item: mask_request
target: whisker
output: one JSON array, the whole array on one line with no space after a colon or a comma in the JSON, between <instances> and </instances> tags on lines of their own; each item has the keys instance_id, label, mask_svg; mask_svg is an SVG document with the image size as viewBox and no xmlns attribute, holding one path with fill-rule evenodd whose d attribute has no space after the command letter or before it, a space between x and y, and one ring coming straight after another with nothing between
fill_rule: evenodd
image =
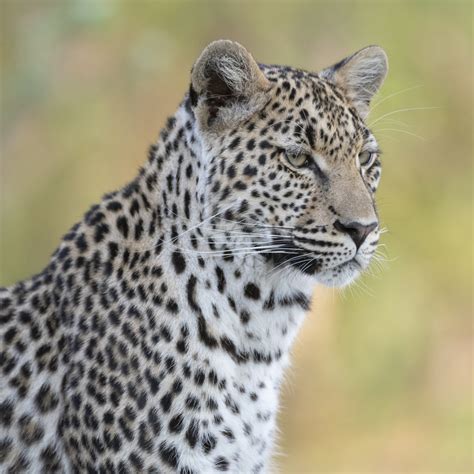
<instances>
[{"instance_id":1,"label":"whisker","mask_svg":"<svg viewBox=\"0 0 474 474\"><path fill-rule=\"evenodd\" d=\"M371 106L371 112L381 104L391 98L406 92L422 87L422 85L416 85L391 94L387 96L382 98Z\"/></svg>"},{"instance_id":2,"label":"whisker","mask_svg":"<svg viewBox=\"0 0 474 474\"><path fill-rule=\"evenodd\" d=\"M240 201L239 199L238 201L234 202L219 212L205 219L198 224L197 224L189 229L181 233L173 239L171 240L176 240L187 233L188 233L195 229L199 227L207 221L208 221L222 213L225 212Z\"/></svg>"},{"instance_id":3,"label":"whisker","mask_svg":"<svg viewBox=\"0 0 474 474\"><path fill-rule=\"evenodd\" d=\"M369 124L369 127L373 128L372 127L381 120L386 117L399 113L411 111L428 110L440 109L438 108L440 107L413 107L411 108L406 108L400 109L384 114Z\"/></svg>"},{"instance_id":4,"label":"whisker","mask_svg":"<svg viewBox=\"0 0 474 474\"><path fill-rule=\"evenodd\" d=\"M377 134L380 131L392 131L397 132L404 133L424 141L426 140L425 138L412 132L400 129L390 128L382 128L384 129L375 130Z\"/></svg>"},{"instance_id":5,"label":"whisker","mask_svg":"<svg viewBox=\"0 0 474 474\"><path fill-rule=\"evenodd\" d=\"M287 268L291 266L291 262L299 258L303 259L306 257L313 255L313 252L308 252L308 253L296 255L295 257L292 257L279 264L273 268L269 275L273 277L285 270Z\"/></svg>"}]
</instances>

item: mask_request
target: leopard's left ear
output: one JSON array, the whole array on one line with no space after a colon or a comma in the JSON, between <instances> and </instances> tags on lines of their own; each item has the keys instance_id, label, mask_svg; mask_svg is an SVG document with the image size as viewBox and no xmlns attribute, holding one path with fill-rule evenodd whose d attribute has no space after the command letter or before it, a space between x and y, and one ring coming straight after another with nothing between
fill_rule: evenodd
<instances>
[{"instance_id":1,"label":"leopard's left ear","mask_svg":"<svg viewBox=\"0 0 474 474\"><path fill-rule=\"evenodd\" d=\"M330 81L342 88L363 119L368 115L370 102L372 98L379 89L383 82L387 74L388 68L388 60L385 52L380 46L368 46L330 67L325 69L319 73L320 77Z\"/></svg>"},{"instance_id":2,"label":"leopard's left ear","mask_svg":"<svg viewBox=\"0 0 474 474\"><path fill-rule=\"evenodd\" d=\"M270 83L248 51L241 45L235 42L227 40L219 40L208 45L201 54L192 68L189 97L195 113L202 128L216 131L235 124L247 118L263 105Z\"/></svg>"}]
</instances>

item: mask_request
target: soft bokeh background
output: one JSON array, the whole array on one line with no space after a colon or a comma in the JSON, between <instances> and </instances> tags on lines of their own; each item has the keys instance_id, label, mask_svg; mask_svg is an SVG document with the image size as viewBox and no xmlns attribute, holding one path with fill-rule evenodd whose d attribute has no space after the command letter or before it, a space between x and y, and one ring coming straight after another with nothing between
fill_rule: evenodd
<instances>
[{"instance_id":1,"label":"soft bokeh background","mask_svg":"<svg viewBox=\"0 0 474 474\"><path fill-rule=\"evenodd\" d=\"M473 472L472 431L472 338L472 8L470 2L265 2L79 1L1 0L1 222L0 284L10 284L42 269L63 233L105 192L121 186L134 175L167 115L173 113L187 86L190 67L202 48L211 40L224 37L240 41L262 62L287 64L317 70L368 44L378 43L387 50L392 70L370 117L384 150L384 175L379 193L380 212L388 231L383 237L385 261L352 288L342 291L316 290L313 310L297 342L282 404L279 467L283 473L464 473Z\"/></svg>"}]
</instances>

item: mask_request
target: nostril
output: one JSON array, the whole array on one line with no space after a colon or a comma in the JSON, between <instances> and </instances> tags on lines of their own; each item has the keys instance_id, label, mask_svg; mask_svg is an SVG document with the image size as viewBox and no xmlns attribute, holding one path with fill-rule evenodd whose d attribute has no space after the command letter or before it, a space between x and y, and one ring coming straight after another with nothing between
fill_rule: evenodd
<instances>
[{"instance_id":1,"label":"nostril","mask_svg":"<svg viewBox=\"0 0 474 474\"><path fill-rule=\"evenodd\" d=\"M351 222L344 224L338 220L334 223L334 227L340 232L348 234L354 242L358 249L363 243L368 235L377 227L377 223L375 222L367 225L356 222Z\"/></svg>"}]
</instances>

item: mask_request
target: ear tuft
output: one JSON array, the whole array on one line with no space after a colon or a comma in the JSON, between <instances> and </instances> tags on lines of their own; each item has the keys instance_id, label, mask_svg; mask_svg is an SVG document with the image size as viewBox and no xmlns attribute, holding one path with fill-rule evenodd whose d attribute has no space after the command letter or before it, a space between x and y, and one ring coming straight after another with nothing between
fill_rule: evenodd
<instances>
[{"instance_id":1,"label":"ear tuft","mask_svg":"<svg viewBox=\"0 0 474 474\"><path fill-rule=\"evenodd\" d=\"M369 46L344 59L338 63L324 70L320 73L320 77L330 81L341 87L363 118L367 116L371 99L379 89L383 82L387 74L388 68L388 60L385 52L380 46Z\"/></svg>"},{"instance_id":2,"label":"ear tuft","mask_svg":"<svg viewBox=\"0 0 474 474\"><path fill-rule=\"evenodd\" d=\"M231 108L238 103L240 104L239 111L241 116L246 108L252 109L252 103L257 102L260 95L271 87L269 82L253 58L244 47L237 43L227 40L219 40L208 45L201 54L193 67L191 77L191 88L194 92L196 101L201 107L201 112L205 113L205 106L212 108L211 114L214 122L219 116L224 119L224 115L229 119L231 115ZM226 108L225 113L218 114L216 108Z\"/></svg>"}]
</instances>

